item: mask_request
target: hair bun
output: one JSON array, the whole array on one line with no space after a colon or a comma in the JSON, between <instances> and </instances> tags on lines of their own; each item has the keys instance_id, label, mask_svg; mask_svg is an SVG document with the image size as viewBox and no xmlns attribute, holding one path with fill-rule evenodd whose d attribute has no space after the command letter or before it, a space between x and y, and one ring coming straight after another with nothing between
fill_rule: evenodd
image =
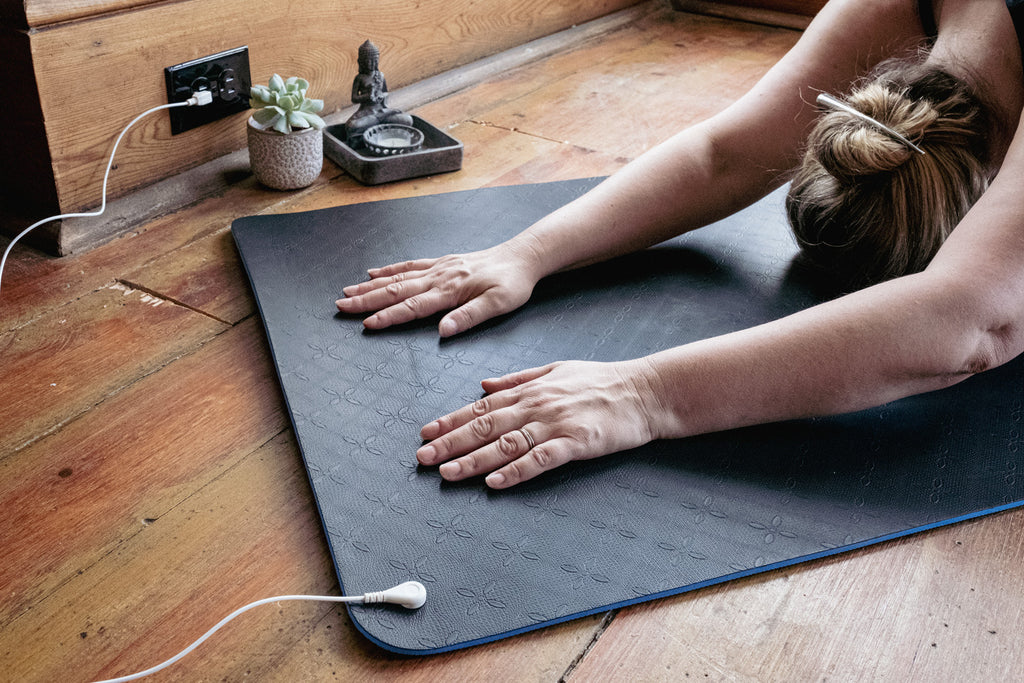
<instances>
[{"instance_id":1,"label":"hair bun","mask_svg":"<svg viewBox=\"0 0 1024 683\"><path fill-rule=\"evenodd\" d=\"M827 114L816 128L810 148L816 150L817 159L827 172L842 182L849 182L861 177L893 171L917 155L910 147L880 129L850 114L838 111ZM911 139L918 139L930 123L936 120L939 115L928 100L911 101L903 91L897 91L876 82L852 93L848 101L851 106Z\"/></svg>"},{"instance_id":2,"label":"hair bun","mask_svg":"<svg viewBox=\"0 0 1024 683\"><path fill-rule=\"evenodd\" d=\"M991 137L1004 133L990 121L985 103L975 95L969 84L928 61L916 58L884 61L868 77L868 81L845 99L851 108L884 124L923 148L926 154L919 154L872 123L862 121L854 114L829 110L814 125L802 161L795 170L786 200L787 216L806 260L821 268L822 274L844 289L860 287L924 269L949 234L985 190L996 168L989 162Z\"/></svg>"}]
</instances>

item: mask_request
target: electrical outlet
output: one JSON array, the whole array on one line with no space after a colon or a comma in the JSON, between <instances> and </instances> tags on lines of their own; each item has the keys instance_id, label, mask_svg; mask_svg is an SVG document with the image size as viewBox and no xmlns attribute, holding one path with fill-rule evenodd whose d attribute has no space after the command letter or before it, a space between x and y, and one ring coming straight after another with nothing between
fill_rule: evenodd
<instances>
[{"instance_id":1,"label":"electrical outlet","mask_svg":"<svg viewBox=\"0 0 1024 683\"><path fill-rule=\"evenodd\" d=\"M178 134L235 113L247 110L249 106L248 98L251 80L247 45L173 66L164 68L168 103L186 101L197 91L210 91L214 100L206 106L180 107L169 109L172 134Z\"/></svg>"}]
</instances>

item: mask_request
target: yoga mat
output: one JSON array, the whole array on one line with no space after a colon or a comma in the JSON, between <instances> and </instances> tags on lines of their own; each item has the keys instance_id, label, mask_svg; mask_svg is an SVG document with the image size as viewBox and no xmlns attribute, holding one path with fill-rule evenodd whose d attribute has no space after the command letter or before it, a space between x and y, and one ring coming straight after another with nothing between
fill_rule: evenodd
<instances>
[{"instance_id":1,"label":"yoga mat","mask_svg":"<svg viewBox=\"0 0 1024 683\"><path fill-rule=\"evenodd\" d=\"M779 192L727 220L639 253L543 280L527 306L450 340L437 338L438 316L385 331L364 332L360 319L337 314L333 304L343 286L363 280L368 266L491 246L592 187L597 179L477 190L361 204L304 213L247 217L234 222L233 234L249 274L343 591L358 594L414 579L427 586L428 602L416 612L396 607L349 607L352 621L370 640L392 651L424 655L478 644L551 624L776 568L1020 505L1024 496L1021 429L1024 364L1019 360L946 389L840 417L785 422L680 440L656 442L635 450L566 466L507 491L492 492L478 479L451 485L414 460L422 424L480 397L480 379L561 359L616 361L768 321L814 304L822 298L812 278L796 264Z\"/></svg>"}]
</instances>

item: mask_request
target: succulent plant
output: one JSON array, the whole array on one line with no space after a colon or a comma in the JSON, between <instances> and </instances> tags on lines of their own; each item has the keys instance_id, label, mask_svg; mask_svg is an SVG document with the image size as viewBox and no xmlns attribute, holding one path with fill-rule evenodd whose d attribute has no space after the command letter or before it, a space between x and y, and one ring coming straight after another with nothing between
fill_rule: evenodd
<instances>
[{"instance_id":1,"label":"succulent plant","mask_svg":"<svg viewBox=\"0 0 1024 683\"><path fill-rule=\"evenodd\" d=\"M308 81L297 77L282 79L277 73L270 80L268 86L252 85L250 89L250 107L257 110L252 117L263 130L271 128L283 134L291 133L293 129L324 128L326 123L318 114L324 107L323 100L306 98L306 92L309 87Z\"/></svg>"}]
</instances>

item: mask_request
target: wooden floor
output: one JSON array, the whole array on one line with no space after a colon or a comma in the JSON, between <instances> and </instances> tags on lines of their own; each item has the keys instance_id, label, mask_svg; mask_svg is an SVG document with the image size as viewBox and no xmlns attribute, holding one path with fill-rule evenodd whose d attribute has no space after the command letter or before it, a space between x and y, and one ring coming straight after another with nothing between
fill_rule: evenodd
<instances>
[{"instance_id":1,"label":"wooden floor","mask_svg":"<svg viewBox=\"0 0 1024 683\"><path fill-rule=\"evenodd\" d=\"M138 227L137 232L79 256L56 259L16 247L0 293L0 680L73 682L138 672L178 652L223 616L251 600L279 594L337 592L337 584L257 314L229 232L231 220L248 214L288 212L411 195L608 174L682 127L719 110L748 87L799 38L795 31L675 13L657 1L634 10L635 20L562 54L547 57L421 108L416 113L465 142L466 157L461 172L372 188L360 186L328 162L315 186L295 194L269 191L244 178L227 192ZM431 657L407 658L382 651L358 635L343 609L324 603L279 603L247 613L177 665L151 679L193 681L401 680L574 681L628 680L1020 680L1024 675L1024 514L1023 510L999 514L826 559L568 623L483 646Z\"/></svg>"}]
</instances>

